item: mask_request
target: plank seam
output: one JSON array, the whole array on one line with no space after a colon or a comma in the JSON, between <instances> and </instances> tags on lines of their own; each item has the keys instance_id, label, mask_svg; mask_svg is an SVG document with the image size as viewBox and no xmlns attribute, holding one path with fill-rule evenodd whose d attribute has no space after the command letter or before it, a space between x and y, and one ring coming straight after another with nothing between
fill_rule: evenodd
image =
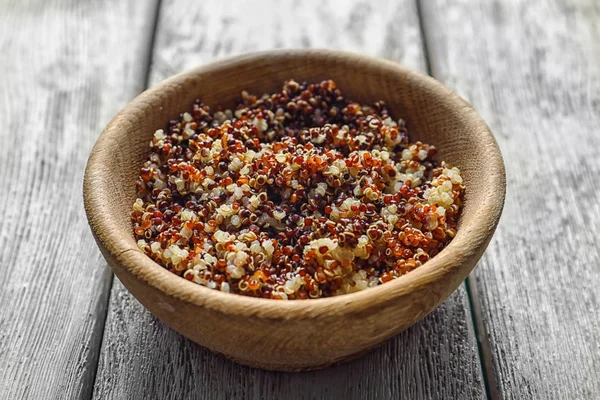
<instances>
[{"instance_id":1,"label":"plank seam","mask_svg":"<svg viewBox=\"0 0 600 400\"><path fill-rule=\"evenodd\" d=\"M419 32L421 37L421 41L423 50L423 56L424 58L426 71L428 75L432 76L432 69L430 61L429 53L430 53L427 42L424 21L424 17L422 12L421 1L419 0L415 0L416 4L416 11L418 20Z\"/></svg>"},{"instance_id":2,"label":"plank seam","mask_svg":"<svg viewBox=\"0 0 600 400\"><path fill-rule=\"evenodd\" d=\"M93 386L89 392L89 400L93 399L95 394L98 370L99 369L100 357L104 343L104 333L109 312L110 302L112 295L112 290L114 283L114 273L111 273L108 291L105 302L104 315L101 319L101 334L99 344L97 348L95 356L96 362L92 375ZM161 0L157 0L156 3L152 23L152 27L148 47L147 56L145 62L145 76L143 82L143 90L147 89L149 83L152 59L160 13ZM120 253L122 254L129 249L128 249Z\"/></svg>"},{"instance_id":3,"label":"plank seam","mask_svg":"<svg viewBox=\"0 0 600 400\"><path fill-rule=\"evenodd\" d=\"M488 399L495 400L501 398L498 389L495 370L492 359L492 356L487 331L483 322L482 309L475 276L475 271L465 281L466 289L473 326L477 342L480 364L484 381L485 389Z\"/></svg>"},{"instance_id":4,"label":"plank seam","mask_svg":"<svg viewBox=\"0 0 600 400\"><path fill-rule=\"evenodd\" d=\"M153 57L158 28L160 13L160 11L162 0L156 0L156 9L154 17L153 26L150 39L146 62L146 73L144 81L144 90L148 89L150 82L152 61Z\"/></svg>"},{"instance_id":5,"label":"plank seam","mask_svg":"<svg viewBox=\"0 0 600 400\"><path fill-rule=\"evenodd\" d=\"M481 316L481 309L479 301L479 297L476 291L476 284L470 285L470 279L475 279L470 276L464 281L468 302L468 306L477 345L479 364L482 376L485 394L487 399L495 400L500 398L497 388L495 372L491 359L490 346L487 339L487 334ZM430 61L430 53L424 19L425 19L422 7L421 0L415 0L420 33L422 40L422 45L424 54L426 71L430 76L435 77L433 73L432 65Z\"/></svg>"}]
</instances>

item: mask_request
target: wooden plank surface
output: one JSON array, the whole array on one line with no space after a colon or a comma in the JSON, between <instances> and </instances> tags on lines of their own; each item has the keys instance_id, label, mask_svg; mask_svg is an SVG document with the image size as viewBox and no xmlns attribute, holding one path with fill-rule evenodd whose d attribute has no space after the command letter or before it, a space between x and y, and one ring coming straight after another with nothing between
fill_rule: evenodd
<instances>
[{"instance_id":1,"label":"wooden plank surface","mask_svg":"<svg viewBox=\"0 0 600 400\"><path fill-rule=\"evenodd\" d=\"M490 2L437 0L422 2L426 34L433 74L469 99L488 122L495 133L505 158L508 186L505 211L494 240L479 267L475 284L482 302L481 318L486 331L493 367L498 376L496 391L503 398L526 399L600 399L600 183L600 134L600 2L595 0Z\"/></svg>"},{"instance_id":2,"label":"wooden plank surface","mask_svg":"<svg viewBox=\"0 0 600 400\"><path fill-rule=\"evenodd\" d=\"M105 124L143 86L154 3L116 0L107 2L45 1L3 1L0 6L0 180L3 184L0 206L2 217L0 224L0 399L66 399L91 397L111 281L111 275L94 242L86 222L82 201L82 182L84 166L91 147Z\"/></svg>"},{"instance_id":3,"label":"wooden plank surface","mask_svg":"<svg viewBox=\"0 0 600 400\"><path fill-rule=\"evenodd\" d=\"M450 398L483 398L481 371L464 286L438 309L418 324L361 359L323 371L292 374L269 372L239 366L209 352L172 331L151 315L115 280L112 292L94 394L94 398L159 398L163 399L198 398L224 399L229 398L312 398L407 398L411 399ZM333 47L387 57L422 70L425 66L416 5L411 0L378 2L346 1L342 2L250 1L236 2L235 6L216 1L207 1L191 6L190 2L162 0L150 81L155 82L184 69L221 57L246 51L282 47Z\"/></svg>"}]
</instances>

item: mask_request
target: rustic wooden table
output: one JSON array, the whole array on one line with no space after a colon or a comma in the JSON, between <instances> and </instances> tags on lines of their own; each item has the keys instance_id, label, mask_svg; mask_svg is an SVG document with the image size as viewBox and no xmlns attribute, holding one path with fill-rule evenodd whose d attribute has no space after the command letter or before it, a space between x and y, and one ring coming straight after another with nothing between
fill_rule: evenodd
<instances>
[{"instance_id":1,"label":"rustic wooden table","mask_svg":"<svg viewBox=\"0 0 600 400\"><path fill-rule=\"evenodd\" d=\"M509 1L443 0L320 1L313 2L265 0L243 1L111 0L107 1L1 0L0 11L0 182L4 182L0 203L0 399L134 398L245 398L268 399L283 398L600 399L600 193L600 4L597 0ZM493 129L506 160L508 188L504 217L488 250L469 280L430 316L363 358L326 370L294 374L267 372L235 365L184 339L151 316L112 276L89 233L82 205L82 175L87 156L102 128L116 112L145 87L186 68L218 58L247 51L282 47L329 47L385 57L429 73L469 100Z\"/></svg>"}]
</instances>

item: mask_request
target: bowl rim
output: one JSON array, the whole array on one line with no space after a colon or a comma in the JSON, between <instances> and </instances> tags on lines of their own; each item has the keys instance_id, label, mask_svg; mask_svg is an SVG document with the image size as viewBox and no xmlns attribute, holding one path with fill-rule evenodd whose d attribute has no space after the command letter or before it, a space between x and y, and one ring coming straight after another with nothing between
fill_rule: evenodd
<instances>
[{"instance_id":1,"label":"bowl rim","mask_svg":"<svg viewBox=\"0 0 600 400\"><path fill-rule=\"evenodd\" d=\"M231 315L254 315L259 318L284 320L301 316L306 319L356 313L385 304L424 287L456 271L471 256L484 250L497 225L504 205L506 186L504 164L500 150L494 137L488 126L465 100L433 78L415 70L385 59L354 53L324 49L296 49L292 50L270 50L247 53L219 60L184 71L162 81L143 92L125 106L102 132L92 150L86 168L84 178L84 204L88 221L99 246L109 253L125 270L152 287L170 296L194 305ZM454 239L438 254L421 266L407 274L384 284L357 292L332 297L292 301L283 301L245 296L223 292L196 284L168 271L141 252L137 247L122 242L123 231L115 229L109 218L96 218L109 209L99 198L102 185L97 185L96 180L108 177L100 156L108 151L114 135L127 129L121 122L151 104L150 99L160 97L164 87L181 84L185 79L203 73L237 65L242 65L271 57L291 56L301 58L314 57L329 58L333 55L349 59L368 68L375 66L381 66L410 76L438 96L446 96L460 108L462 113L469 113L468 120L477 133L477 140L487 149L486 170L492 190L488 192L477 211L489 216L491 220L483 222L473 221L469 224L460 226ZM469 236L472 231L484 229L481 240L470 241Z\"/></svg>"}]
</instances>

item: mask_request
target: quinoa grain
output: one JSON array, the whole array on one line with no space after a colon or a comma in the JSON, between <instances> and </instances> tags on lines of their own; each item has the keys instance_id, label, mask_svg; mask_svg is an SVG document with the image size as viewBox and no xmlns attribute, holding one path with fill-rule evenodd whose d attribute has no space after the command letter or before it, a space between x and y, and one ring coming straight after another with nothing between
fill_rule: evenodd
<instances>
[{"instance_id":1,"label":"quinoa grain","mask_svg":"<svg viewBox=\"0 0 600 400\"><path fill-rule=\"evenodd\" d=\"M464 192L463 180L458 169L444 162L435 163L436 147L420 142L410 143L405 121L393 121L382 100L367 106L347 100L331 79L314 85L291 80L284 83L282 91L257 97L244 91L235 110L212 110L198 100L191 109L155 132L150 143L151 152L140 172L137 184L138 197L132 207L133 230L139 249L170 271L198 284L225 292L275 299L302 299L332 296L358 291L391 281L417 268L442 250L455 235Z\"/></svg>"}]
</instances>

